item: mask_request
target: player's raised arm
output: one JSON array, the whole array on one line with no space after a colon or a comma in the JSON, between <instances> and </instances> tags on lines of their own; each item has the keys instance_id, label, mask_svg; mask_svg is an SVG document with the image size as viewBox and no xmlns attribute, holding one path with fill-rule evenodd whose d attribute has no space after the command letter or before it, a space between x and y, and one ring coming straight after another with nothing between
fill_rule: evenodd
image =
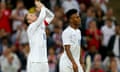
<instances>
[{"instance_id":1,"label":"player's raised arm","mask_svg":"<svg viewBox=\"0 0 120 72\"><path fill-rule=\"evenodd\" d=\"M51 24L49 23L53 20L54 16L53 12L52 12L41 3L40 2L39 0L35 0L36 10L38 12L42 11L41 10L41 5L45 7L46 12L45 21L48 23L46 24Z\"/></svg>"},{"instance_id":2,"label":"player's raised arm","mask_svg":"<svg viewBox=\"0 0 120 72\"><path fill-rule=\"evenodd\" d=\"M38 6L40 8L40 12L38 17L36 21L34 22L38 25L42 24L42 23L44 20L46 16L46 10L44 6L40 1L36 0L35 0L35 4L37 8Z\"/></svg>"},{"instance_id":3,"label":"player's raised arm","mask_svg":"<svg viewBox=\"0 0 120 72\"><path fill-rule=\"evenodd\" d=\"M46 15L45 19L48 24L53 20L54 16L53 12L52 12L48 9L46 7Z\"/></svg>"}]
</instances>

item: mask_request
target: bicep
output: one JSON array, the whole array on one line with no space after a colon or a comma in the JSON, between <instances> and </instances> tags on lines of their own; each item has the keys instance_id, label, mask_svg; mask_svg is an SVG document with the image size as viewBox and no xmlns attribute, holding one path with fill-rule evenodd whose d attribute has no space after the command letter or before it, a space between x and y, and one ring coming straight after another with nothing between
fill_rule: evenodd
<instances>
[{"instance_id":1,"label":"bicep","mask_svg":"<svg viewBox=\"0 0 120 72\"><path fill-rule=\"evenodd\" d=\"M63 33L62 35L63 45L71 45L72 44L71 41L70 35L66 33Z\"/></svg>"},{"instance_id":2,"label":"bicep","mask_svg":"<svg viewBox=\"0 0 120 72\"><path fill-rule=\"evenodd\" d=\"M70 45L68 44L69 45L64 45L65 50L68 51L70 49Z\"/></svg>"}]
</instances>

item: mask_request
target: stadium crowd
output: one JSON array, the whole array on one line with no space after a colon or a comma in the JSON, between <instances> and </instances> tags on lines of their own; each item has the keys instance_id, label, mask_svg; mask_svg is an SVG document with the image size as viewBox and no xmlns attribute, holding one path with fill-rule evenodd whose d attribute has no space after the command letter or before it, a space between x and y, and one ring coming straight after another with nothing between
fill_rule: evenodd
<instances>
[{"instance_id":1,"label":"stadium crowd","mask_svg":"<svg viewBox=\"0 0 120 72\"><path fill-rule=\"evenodd\" d=\"M112 8L108 7L109 1L110 0L41 0L45 5L47 7L53 11L55 15L55 17L51 24L47 27L46 28L47 41L48 61L50 69L50 71L48 72L59 72L59 61L60 57L63 52L64 49L63 49L61 36L62 32L69 24L65 16L65 14L68 10L73 9L77 9L81 18L81 20L80 29L82 33L81 50L82 57L84 61L85 65L85 72L120 72L120 26L117 22L117 20L115 16L114 15L114 11ZM29 47L27 35L26 29L27 31L27 26L24 22L24 18L25 14L29 12L33 13L35 10L34 4L34 0L1 0L0 5L0 72L26 72L26 68L27 58L30 48L29 50Z\"/></svg>"}]
</instances>

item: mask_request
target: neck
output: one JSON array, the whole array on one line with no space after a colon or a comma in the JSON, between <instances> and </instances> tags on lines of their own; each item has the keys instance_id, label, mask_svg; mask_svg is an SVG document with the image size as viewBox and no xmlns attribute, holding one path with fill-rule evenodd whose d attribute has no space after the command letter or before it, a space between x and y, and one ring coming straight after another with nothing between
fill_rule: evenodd
<instances>
[{"instance_id":1,"label":"neck","mask_svg":"<svg viewBox=\"0 0 120 72\"><path fill-rule=\"evenodd\" d=\"M74 29L78 29L78 26L71 23L70 26Z\"/></svg>"}]
</instances>

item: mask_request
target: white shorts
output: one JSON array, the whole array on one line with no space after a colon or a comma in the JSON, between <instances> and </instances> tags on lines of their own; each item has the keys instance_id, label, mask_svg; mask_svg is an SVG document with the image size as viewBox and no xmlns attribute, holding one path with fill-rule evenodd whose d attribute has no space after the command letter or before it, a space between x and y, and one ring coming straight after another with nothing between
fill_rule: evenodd
<instances>
[{"instance_id":1,"label":"white shorts","mask_svg":"<svg viewBox=\"0 0 120 72\"><path fill-rule=\"evenodd\" d=\"M72 70L74 69L68 66L60 66L60 72L75 72ZM83 72L83 71L82 67L78 66L78 72Z\"/></svg>"},{"instance_id":2,"label":"white shorts","mask_svg":"<svg viewBox=\"0 0 120 72\"><path fill-rule=\"evenodd\" d=\"M46 63L36 62L28 62L27 67L27 72L49 72L49 67L47 61Z\"/></svg>"},{"instance_id":3,"label":"white shorts","mask_svg":"<svg viewBox=\"0 0 120 72\"><path fill-rule=\"evenodd\" d=\"M62 72L74 72L73 68L71 67L73 66L70 66L66 65L66 61L64 59L60 59L59 67L59 71ZM78 72L83 72L82 66L80 64L76 64L78 65Z\"/></svg>"}]
</instances>

